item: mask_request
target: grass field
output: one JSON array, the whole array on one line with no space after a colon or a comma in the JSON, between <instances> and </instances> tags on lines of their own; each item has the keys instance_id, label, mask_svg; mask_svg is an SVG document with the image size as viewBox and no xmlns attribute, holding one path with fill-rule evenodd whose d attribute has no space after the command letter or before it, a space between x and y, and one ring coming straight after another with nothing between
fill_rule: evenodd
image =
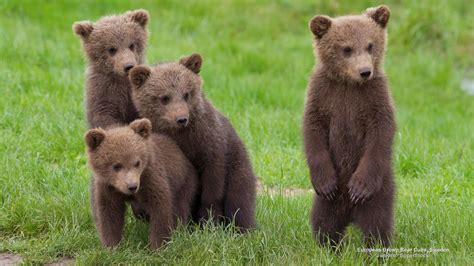
<instances>
[{"instance_id":1,"label":"grass field","mask_svg":"<svg viewBox=\"0 0 474 266\"><path fill-rule=\"evenodd\" d=\"M85 131L83 96L85 62L79 41L70 28L74 21L88 19L95 20L104 15L139 8L146 8L151 13L149 45L146 56L149 63L173 59L196 51L204 56L203 74L207 95L232 121L250 151L255 171L265 186L278 188L311 188L303 153L300 127L307 80L314 63L311 34L306 24L314 14L340 15L350 13L359 13L367 7L379 4L372 1L331 2L327 1L194 1L121 2L117 1L4 1L0 2L0 234L0 253L20 253L25 263L46 263L69 257L81 264L115 263L224 264L360 264L371 262L406 264L474 264L474 164L474 97L459 89L461 81L467 74L474 79L474 6L471 1L386 1L392 10L385 67L397 108L398 129L394 159L397 187L395 248L444 248L450 251L429 253L426 257L396 257L383 260L357 251L363 246L360 232L352 226L338 255L317 246L311 235L308 216L312 201L311 192L289 197L282 193L261 193L257 201L259 229L243 237L223 228L209 227L191 232L179 229L168 246L158 252L147 250L146 225L128 217L124 240L117 249L107 250L101 246L91 218L89 203L89 172L86 165L85 148L82 137Z\"/></svg>"}]
</instances>

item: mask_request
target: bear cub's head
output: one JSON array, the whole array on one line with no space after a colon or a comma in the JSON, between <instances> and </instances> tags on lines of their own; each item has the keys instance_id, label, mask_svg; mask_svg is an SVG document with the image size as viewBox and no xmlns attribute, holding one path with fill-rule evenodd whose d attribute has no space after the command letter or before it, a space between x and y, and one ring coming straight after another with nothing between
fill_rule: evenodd
<instances>
[{"instance_id":1,"label":"bear cub's head","mask_svg":"<svg viewBox=\"0 0 474 266\"><path fill-rule=\"evenodd\" d=\"M332 18L323 15L319 15L312 18L309 24L310 29L315 36L317 52L326 74L330 77L341 80L352 81L359 83L369 80L383 73L381 67L385 50L386 36L386 29L390 14L390 10L386 5L367 9L363 15L347 16Z\"/></svg>"},{"instance_id":2,"label":"bear cub's head","mask_svg":"<svg viewBox=\"0 0 474 266\"><path fill-rule=\"evenodd\" d=\"M138 192L140 185L140 178L144 169L148 163L149 157L148 146L150 145L148 141L151 133L151 122L147 119L139 119L134 121L128 126L118 127L105 130L98 128L87 131L84 137L87 147L88 161L91 169L97 181L113 187L123 194L131 195Z\"/></svg>"},{"instance_id":3,"label":"bear cub's head","mask_svg":"<svg viewBox=\"0 0 474 266\"><path fill-rule=\"evenodd\" d=\"M194 116L201 110L202 100L202 94L201 90L202 82L201 78L199 74L202 64L202 57L198 54L193 54L174 62L164 63L151 67L141 65L136 67L131 70L129 76L132 86L133 101L139 112L144 117L149 118L152 122L154 128L164 130L179 130L184 128L192 122Z\"/></svg>"},{"instance_id":4,"label":"bear cub's head","mask_svg":"<svg viewBox=\"0 0 474 266\"><path fill-rule=\"evenodd\" d=\"M85 51L89 62L95 69L109 73L114 73L122 76L126 76L129 70L138 64L143 63L144 53L147 40L147 35L146 26L150 16L146 10L136 10L134 11L129 11L123 14L103 17L95 23L88 21L75 22L73 25L73 30L82 40Z\"/></svg>"}]
</instances>

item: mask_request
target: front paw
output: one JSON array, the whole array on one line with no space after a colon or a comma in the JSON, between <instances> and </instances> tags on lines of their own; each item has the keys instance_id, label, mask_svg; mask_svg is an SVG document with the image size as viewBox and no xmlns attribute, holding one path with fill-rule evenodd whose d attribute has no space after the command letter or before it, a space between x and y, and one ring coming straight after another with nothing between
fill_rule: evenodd
<instances>
[{"instance_id":1,"label":"front paw","mask_svg":"<svg viewBox=\"0 0 474 266\"><path fill-rule=\"evenodd\" d=\"M376 191L375 186L372 181L368 180L366 176L355 173L349 182L348 187L348 191L351 202L355 204L360 203L358 202L363 203L366 201L370 200L370 198L374 195Z\"/></svg>"},{"instance_id":2,"label":"front paw","mask_svg":"<svg viewBox=\"0 0 474 266\"><path fill-rule=\"evenodd\" d=\"M328 200L332 200L336 197L337 187L337 181L335 177L330 178L326 178L322 177L317 179L314 185L316 193L320 196Z\"/></svg>"}]
</instances>

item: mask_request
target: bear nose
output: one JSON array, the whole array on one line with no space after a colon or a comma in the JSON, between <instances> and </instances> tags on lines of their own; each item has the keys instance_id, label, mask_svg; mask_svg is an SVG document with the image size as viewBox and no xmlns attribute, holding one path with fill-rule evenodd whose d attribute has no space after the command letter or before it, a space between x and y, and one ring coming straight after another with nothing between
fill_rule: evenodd
<instances>
[{"instance_id":1,"label":"bear nose","mask_svg":"<svg viewBox=\"0 0 474 266\"><path fill-rule=\"evenodd\" d=\"M361 77L365 79L368 79L366 78L370 77L371 73L371 70L368 68L362 68L359 72Z\"/></svg>"},{"instance_id":2,"label":"bear nose","mask_svg":"<svg viewBox=\"0 0 474 266\"><path fill-rule=\"evenodd\" d=\"M131 69L135 66L132 64L126 64L124 67L125 74L126 73L128 73L130 69Z\"/></svg>"},{"instance_id":3,"label":"bear nose","mask_svg":"<svg viewBox=\"0 0 474 266\"><path fill-rule=\"evenodd\" d=\"M135 193L137 191L138 187L139 186L135 183L128 185L128 188L130 192Z\"/></svg>"},{"instance_id":4,"label":"bear nose","mask_svg":"<svg viewBox=\"0 0 474 266\"><path fill-rule=\"evenodd\" d=\"M180 117L176 119L176 121L179 125L184 126L186 126L188 122L188 118L184 117Z\"/></svg>"}]
</instances>

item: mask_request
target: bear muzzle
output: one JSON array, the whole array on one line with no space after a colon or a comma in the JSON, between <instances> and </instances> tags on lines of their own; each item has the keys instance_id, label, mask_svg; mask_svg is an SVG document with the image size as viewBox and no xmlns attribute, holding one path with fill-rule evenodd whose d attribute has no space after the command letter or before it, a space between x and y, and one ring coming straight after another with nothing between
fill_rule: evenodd
<instances>
[{"instance_id":1,"label":"bear muzzle","mask_svg":"<svg viewBox=\"0 0 474 266\"><path fill-rule=\"evenodd\" d=\"M186 127L188 124L189 120L188 116L180 116L175 119L177 120L175 120L178 125L182 127Z\"/></svg>"},{"instance_id":2,"label":"bear muzzle","mask_svg":"<svg viewBox=\"0 0 474 266\"><path fill-rule=\"evenodd\" d=\"M359 71L360 77L364 79L364 80L368 80L372 75L372 69L368 67L362 67L364 68L360 68Z\"/></svg>"}]
</instances>

